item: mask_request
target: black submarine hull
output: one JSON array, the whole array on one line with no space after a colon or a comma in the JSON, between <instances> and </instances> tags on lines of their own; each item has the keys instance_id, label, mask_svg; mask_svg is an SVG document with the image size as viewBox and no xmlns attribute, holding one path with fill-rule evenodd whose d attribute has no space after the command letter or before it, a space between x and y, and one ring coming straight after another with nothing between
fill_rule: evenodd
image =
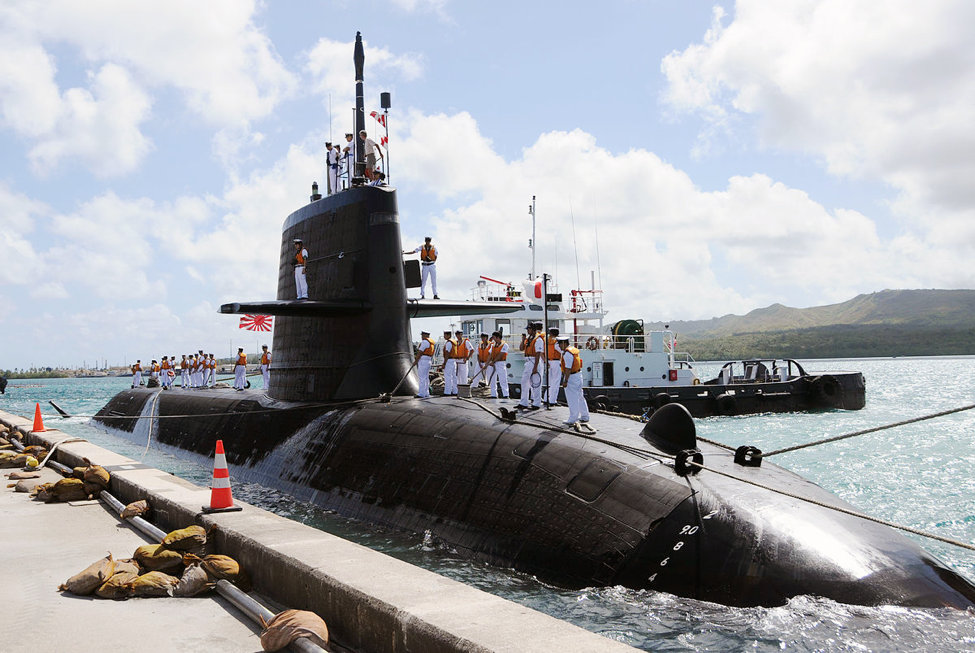
<instances>
[{"instance_id":1,"label":"black submarine hull","mask_svg":"<svg viewBox=\"0 0 975 653\"><path fill-rule=\"evenodd\" d=\"M777 606L798 595L818 595L851 604L975 608L975 587L892 529L823 507L853 508L822 488L768 462L757 468L735 465L726 451L701 443L706 466L733 478L706 470L691 476L677 475L670 455L651 446L641 435L642 424L606 416L592 416L599 437L564 431L559 424L561 413L538 411L509 422L488 402L452 398L369 400L334 406L275 401L257 392L234 393L220 390L160 393L138 389L121 391L94 419L104 426L143 442L152 410L153 441L210 459L216 438L223 438L233 477L276 488L354 518L413 532L428 532L466 554L500 566L511 567L564 586L622 585L737 606ZM750 481L809 499L805 502L743 482Z\"/></svg>"}]
</instances>

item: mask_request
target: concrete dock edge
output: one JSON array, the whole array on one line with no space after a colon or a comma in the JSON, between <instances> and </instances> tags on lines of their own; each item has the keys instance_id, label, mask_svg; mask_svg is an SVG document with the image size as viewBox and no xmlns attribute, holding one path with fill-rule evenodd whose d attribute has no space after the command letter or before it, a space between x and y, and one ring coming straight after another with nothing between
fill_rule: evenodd
<instances>
[{"instance_id":1,"label":"concrete dock edge","mask_svg":"<svg viewBox=\"0 0 975 653\"><path fill-rule=\"evenodd\" d=\"M598 652L635 651L631 647L324 532L235 500L244 510L239 512L205 516L200 507L209 503L210 490L84 441L60 445L56 454L57 461L72 467L83 465L83 457L109 469L112 475L111 492L124 503L147 498L152 508L152 522L167 531L196 523L210 530L217 552L236 558L251 577L255 590L282 605L315 611L325 619L334 638L344 646L362 651L444 653L459 651L482 652ZM27 435L29 442L50 446L72 437L56 429ZM30 420L0 411L0 422L29 432Z\"/></svg>"}]
</instances>

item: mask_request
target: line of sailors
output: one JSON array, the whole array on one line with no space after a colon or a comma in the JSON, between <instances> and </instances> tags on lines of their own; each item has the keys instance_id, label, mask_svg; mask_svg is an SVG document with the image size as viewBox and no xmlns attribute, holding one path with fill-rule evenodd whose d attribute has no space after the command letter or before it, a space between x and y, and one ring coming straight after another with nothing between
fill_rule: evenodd
<instances>
[{"instance_id":1,"label":"line of sailors","mask_svg":"<svg viewBox=\"0 0 975 653\"><path fill-rule=\"evenodd\" d=\"M523 335L519 349L526 358L521 384L521 398L518 408L532 410L541 408L544 371L547 359L549 379L548 405L556 405L560 385L564 389L570 413L565 425L589 421L589 413L583 392L581 355L577 348L570 346L568 336L559 336L559 329L552 327L546 339L542 323L530 323L527 333ZM475 372L469 383L473 384L479 378L487 384L492 398L505 398L509 398L506 363L510 348L498 330L490 335L482 333L476 349L459 329L453 338L448 329L444 333L444 396L458 396L458 385L467 383L468 361L476 354ZM421 339L415 361L419 376L419 398L429 397L429 374L436 345L427 331L421 331Z\"/></svg>"},{"instance_id":2,"label":"line of sailors","mask_svg":"<svg viewBox=\"0 0 975 653\"><path fill-rule=\"evenodd\" d=\"M172 389L178 368L181 376L181 384L183 388L199 388L212 387L215 382L216 361L213 353L205 354L201 349L197 354L183 355L177 367L176 356L163 356L160 362L153 358L146 370L150 379L155 379L163 390ZM132 383L132 388L143 384L143 371L140 358L131 368L133 374Z\"/></svg>"},{"instance_id":3,"label":"line of sailors","mask_svg":"<svg viewBox=\"0 0 975 653\"><path fill-rule=\"evenodd\" d=\"M234 389L238 391L242 391L247 387L246 372L247 358L243 348L238 348L238 352L235 360L234 373ZM263 386L266 390L269 386L271 357L272 356L266 344L262 346L262 351L260 361L260 369L263 381Z\"/></svg>"}]
</instances>

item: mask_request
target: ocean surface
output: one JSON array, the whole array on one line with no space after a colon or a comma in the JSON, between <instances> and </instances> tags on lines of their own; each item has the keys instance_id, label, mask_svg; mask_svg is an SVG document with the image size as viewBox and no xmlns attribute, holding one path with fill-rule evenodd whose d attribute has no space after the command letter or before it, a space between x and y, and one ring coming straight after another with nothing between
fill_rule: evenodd
<instances>
[{"instance_id":1,"label":"ocean surface","mask_svg":"<svg viewBox=\"0 0 975 653\"><path fill-rule=\"evenodd\" d=\"M849 606L813 597L799 597L777 608L732 608L661 593L614 587L569 591L542 583L530 576L464 559L446 547L421 535L404 534L353 521L262 487L236 481L235 497L549 614L611 638L648 651L975 651L975 614L945 610ZM975 544L975 409L777 456L775 462L827 488L869 515L962 541ZM928 358L862 359L802 361L807 371L859 370L867 379L867 405L864 410L723 417L697 420L698 435L735 446L748 443L766 451L897 422L975 403L975 357L936 357ZM0 402L0 410L31 417L39 401L46 424L203 485L209 485L212 469L90 426L88 419L113 395L130 384L128 378L12 380ZM975 552L907 534L970 580L975 580ZM706 379L716 374L720 364L697 364L698 375ZM74 416L64 420L47 404L50 399ZM260 387L259 376L250 380Z\"/></svg>"}]
</instances>

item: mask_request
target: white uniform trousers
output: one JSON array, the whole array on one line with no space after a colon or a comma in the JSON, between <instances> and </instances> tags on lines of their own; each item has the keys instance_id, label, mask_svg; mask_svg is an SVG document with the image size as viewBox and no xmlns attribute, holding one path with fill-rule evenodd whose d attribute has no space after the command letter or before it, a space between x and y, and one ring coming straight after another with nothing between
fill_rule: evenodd
<instances>
[{"instance_id":1,"label":"white uniform trousers","mask_svg":"<svg viewBox=\"0 0 975 653\"><path fill-rule=\"evenodd\" d=\"M138 386L142 384L142 375L141 371L138 371L133 374L132 386L134 387Z\"/></svg>"},{"instance_id":2,"label":"white uniform trousers","mask_svg":"<svg viewBox=\"0 0 975 653\"><path fill-rule=\"evenodd\" d=\"M475 373L470 380L470 384L473 385L480 380L486 382L490 375L493 368L493 366L485 363L482 371L482 363L476 361L474 364Z\"/></svg>"},{"instance_id":3,"label":"white uniform trousers","mask_svg":"<svg viewBox=\"0 0 975 653\"><path fill-rule=\"evenodd\" d=\"M469 368L467 360L459 359L456 362L456 386L463 384L467 384Z\"/></svg>"},{"instance_id":4,"label":"white uniform trousers","mask_svg":"<svg viewBox=\"0 0 975 653\"><path fill-rule=\"evenodd\" d=\"M165 388L169 385L169 380L168 369L163 369L160 373L160 385Z\"/></svg>"},{"instance_id":5,"label":"white uniform trousers","mask_svg":"<svg viewBox=\"0 0 975 653\"><path fill-rule=\"evenodd\" d=\"M508 399L510 396L508 384L506 361L495 361L493 373L490 375L488 384L491 392L491 397L498 397L497 387L500 386L501 396Z\"/></svg>"},{"instance_id":6,"label":"white uniform trousers","mask_svg":"<svg viewBox=\"0 0 975 653\"><path fill-rule=\"evenodd\" d=\"M438 296L437 285L436 263L432 263L428 265L421 262L421 298L425 298L425 290L427 285L428 277L431 282L432 290L434 296Z\"/></svg>"},{"instance_id":7,"label":"white uniform trousers","mask_svg":"<svg viewBox=\"0 0 975 653\"><path fill-rule=\"evenodd\" d=\"M296 297L298 299L307 299L308 297L307 277L305 273L305 267L302 265L295 267Z\"/></svg>"},{"instance_id":8,"label":"white uniform trousers","mask_svg":"<svg viewBox=\"0 0 975 653\"><path fill-rule=\"evenodd\" d=\"M235 365L235 378L234 387L237 389L244 390L246 383L246 365Z\"/></svg>"},{"instance_id":9,"label":"white uniform trousers","mask_svg":"<svg viewBox=\"0 0 975 653\"><path fill-rule=\"evenodd\" d=\"M209 367L207 371L205 381L205 385L209 386L211 387L215 385L215 367Z\"/></svg>"},{"instance_id":10,"label":"white uniform trousers","mask_svg":"<svg viewBox=\"0 0 975 653\"><path fill-rule=\"evenodd\" d=\"M444 363L444 379L445 383L444 394L445 396L458 394L457 386L456 361L455 359L446 359Z\"/></svg>"},{"instance_id":11,"label":"white uniform trousers","mask_svg":"<svg viewBox=\"0 0 975 653\"><path fill-rule=\"evenodd\" d=\"M261 365L261 369L263 380L263 386L266 390L269 386L269 381L270 377L269 370L269 365Z\"/></svg>"},{"instance_id":12,"label":"white uniform trousers","mask_svg":"<svg viewBox=\"0 0 975 653\"><path fill-rule=\"evenodd\" d=\"M431 356L421 356L417 364L417 369L419 385L418 396L422 398L429 397L429 376L431 364Z\"/></svg>"},{"instance_id":13,"label":"white uniform trousers","mask_svg":"<svg viewBox=\"0 0 975 653\"><path fill-rule=\"evenodd\" d=\"M525 365L521 381L521 393L520 406L528 407L530 400L533 406L541 407L541 375L544 370L544 361L540 361L537 371L537 373L533 374L534 364L534 359L525 358Z\"/></svg>"},{"instance_id":14,"label":"white uniform trousers","mask_svg":"<svg viewBox=\"0 0 975 653\"><path fill-rule=\"evenodd\" d=\"M189 372L188 368L181 368L181 384L184 389L188 387L190 382L189 379Z\"/></svg>"},{"instance_id":15,"label":"white uniform trousers","mask_svg":"<svg viewBox=\"0 0 975 653\"><path fill-rule=\"evenodd\" d=\"M549 385L548 400L548 404L556 404L558 397L561 381L562 372L560 359L548 360L549 372L548 381Z\"/></svg>"},{"instance_id":16,"label":"white uniform trousers","mask_svg":"<svg viewBox=\"0 0 975 653\"><path fill-rule=\"evenodd\" d=\"M588 422L590 417L587 404L584 397L583 391L582 376L581 372L576 372L568 377L565 392L566 397L569 408L569 417L566 423L574 423L578 421Z\"/></svg>"},{"instance_id":17,"label":"white uniform trousers","mask_svg":"<svg viewBox=\"0 0 975 653\"><path fill-rule=\"evenodd\" d=\"M329 164L328 167L329 193L332 194L338 192L339 188L338 184L339 168L338 164L333 165Z\"/></svg>"}]
</instances>

